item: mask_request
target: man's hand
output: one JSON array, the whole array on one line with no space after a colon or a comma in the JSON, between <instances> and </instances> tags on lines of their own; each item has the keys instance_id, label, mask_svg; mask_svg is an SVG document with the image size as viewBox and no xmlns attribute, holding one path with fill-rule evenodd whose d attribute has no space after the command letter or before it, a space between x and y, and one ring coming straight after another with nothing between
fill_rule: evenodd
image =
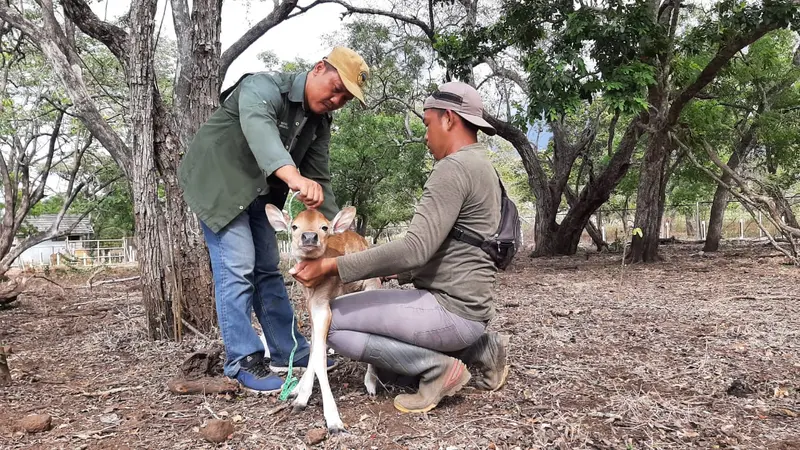
<instances>
[{"instance_id":1,"label":"man's hand","mask_svg":"<svg viewBox=\"0 0 800 450\"><path fill-rule=\"evenodd\" d=\"M291 190L298 192L297 198L301 201L310 209L315 209L322 205L324 198L323 190L320 184L312 180L302 176L294 166L286 165L276 170L275 175L286 183Z\"/></svg>"},{"instance_id":2,"label":"man's hand","mask_svg":"<svg viewBox=\"0 0 800 450\"><path fill-rule=\"evenodd\" d=\"M327 277L333 275L338 275L338 267L335 258L323 258L315 260L309 260L301 261L288 272L303 285L310 288L314 287L321 283Z\"/></svg>"}]
</instances>

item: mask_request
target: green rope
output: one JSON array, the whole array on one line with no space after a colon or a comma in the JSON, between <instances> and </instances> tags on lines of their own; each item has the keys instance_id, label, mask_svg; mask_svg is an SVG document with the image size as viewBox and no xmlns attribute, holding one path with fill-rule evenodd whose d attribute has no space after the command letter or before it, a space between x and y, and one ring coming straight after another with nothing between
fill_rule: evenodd
<instances>
[{"instance_id":1,"label":"green rope","mask_svg":"<svg viewBox=\"0 0 800 450\"><path fill-rule=\"evenodd\" d=\"M279 398L280 401L286 401L291 392L298 383L298 379L293 376L293 362L295 351L297 348L297 341L295 336L294 315L293 313L292 322L292 337L294 342L294 346L290 354L287 376L282 386Z\"/></svg>"},{"instance_id":2,"label":"green rope","mask_svg":"<svg viewBox=\"0 0 800 450\"><path fill-rule=\"evenodd\" d=\"M293 349L291 351L289 359L288 370L286 378L282 386L279 396L279 401L286 401L291 392L298 383L298 379L293 376L293 363L294 355L298 345L295 334L295 315L293 312L291 330L292 328L292 336L294 343ZM289 198L289 215L292 220L291 213L291 205L294 198L300 191L295 191Z\"/></svg>"}]
</instances>

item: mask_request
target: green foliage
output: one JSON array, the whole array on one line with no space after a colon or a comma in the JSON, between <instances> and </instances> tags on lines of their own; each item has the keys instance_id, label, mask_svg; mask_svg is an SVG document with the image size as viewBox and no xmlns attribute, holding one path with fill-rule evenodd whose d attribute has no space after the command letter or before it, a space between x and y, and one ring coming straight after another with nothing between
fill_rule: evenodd
<instances>
[{"instance_id":1,"label":"green foliage","mask_svg":"<svg viewBox=\"0 0 800 450\"><path fill-rule=\"evenodd\" d=\"M520 53L519 60L527 75L529 84L528 115L531 120L543 117L547 120L555 120L565 114L577 112L585 101L592 102L602 94L612 107L626 112L637 111L646 107L646 88L655 82L654 56L663 48L665 35L663 26L653 20L649 2L640 0L629 3L613 1L601 9L584 8L572 1L545 2L544 1L505 2L502 18L493 25L439 38L435 46L456 66L473 61L480 57L496 54L500 49L513 48Z\"/></svg>"},{"instance_id":2,"label":"green foliage","mask_svg":"<svg viewBox=\"0 0 800 450\"><path fill-rule=\"evenodd\" d=\"M533 193L528 182L528 176L520 162L520 158L511 145L504 141L499 141L496 148L490 150L489 156L492 164L499 174L509 196L517 205L521 212L526 209L525 205L535 201ZM532 214L532 211L525 211L526 215Z\"/></svg>"},{"instance_id":3,"label":"green foliage","mask_svg":"<svg viewBox=\"0 0 800 450\"><path fill-rule=\"evenodd\" d=\"M538 119L554 120L581 109L584 102L592 102L601 97L611 109L631 113L647 108L648 88L654 85L668 53L687 55L676 67L676 84L681 85L694 80L719 47L765 24L773 24L778 27L797 26L800 15L800 6L790 0L770 0L759 3L746 3L734 0L726 0L715 3L711 11L697 14L690 20L682 21L674 43L670 42L668 30L671 8L664 6L656 13L650 0L623 1L613 0L600 6L589 6L582 2L530 0L526 1L504 2L501 17L495 23L438 36L434 46L441 54L451 72L462 79L475 63L506 49L513 49L528 78L527 121ZM681 11L684 18L698 7Z\"/></svg>"},{"instance_id":4,"label":"green foliage","mask_svg":"<svg viewBox=\"0 0 800 450\"><path fill-rule=\"evenodd\" d=\"M357 208L359 218L373 228L381 228L389 224L408 220L412 216L414 203L418 197L427 175L428 160L426 147L419 141L412 142L405 128L404 117L398 115L378 114L357 110L351 105L340 111L334 120L335 128L331 141L331 166L333 187L338 203L342 206L348 204ZM425 133L421 123L415 120L409 123L413 136L419 137Z\"/></svg>"},{"instance_id":5,"label":"green foliage","mask_svg":"<svg viewBox=\"0 0 800 450\"><path fill-rule=\"evenodd\" d=\"M789 188L798 181L800 150L800 87L797 83L800 78L800 69L792 60L799 41L793 32L782 28L770 33L750 46L746 52L735 58L709 88L707 98L697 100L685 108L681 116L681 124L691 132L692 139L707 142L725 160L729 159L737 144L748 129L754 129L756 144L750 155L751 172L765 182L778 186L781 190ZM701 170L687 161L676 173L671 182L671 199L674 204L709 199L716 188L716 183ZM678 60L676 66L680 77L691 79L695 77L699 66L696 62L711 58L709 53L694 53ZM709 169L719 172L700 145L695 145L696 157Z\"/></svg>"}]
</instances>

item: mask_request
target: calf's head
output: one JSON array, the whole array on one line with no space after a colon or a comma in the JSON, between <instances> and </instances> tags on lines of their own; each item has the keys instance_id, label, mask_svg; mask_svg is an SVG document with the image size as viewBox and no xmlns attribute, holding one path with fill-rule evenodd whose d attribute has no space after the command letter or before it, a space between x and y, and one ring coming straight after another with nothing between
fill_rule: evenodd
<instances>
[{"instance_id":1,"label":"calf's head","mask_svg":"<svg viewBox=\"0 0 800 450\"><path fill-rule=\"evenodd\" d=\"M272 204L268 204L265 209L269 222L276 231L288 231L291 235L292 255L298 259L315 259L321 257L326 252L328 236L346 231L350 226L356 215L356 208L351 206L343 208L332 221L328 221L323 214L316 210L305 210L301 212L292 220L286 212L280 210Z\"/></svg>"}]
</instances>

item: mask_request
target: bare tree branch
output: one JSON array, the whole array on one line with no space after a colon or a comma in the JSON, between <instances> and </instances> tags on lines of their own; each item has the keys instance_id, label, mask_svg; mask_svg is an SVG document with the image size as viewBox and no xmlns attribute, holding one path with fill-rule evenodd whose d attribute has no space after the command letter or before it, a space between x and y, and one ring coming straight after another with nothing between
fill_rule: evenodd
<instances>
[{"instance_id":1,"label":"bare tree branch","mask_svg":"<svg viewBox=\"0 0 800 450\"><path fill-rule=\"evenodd\" d=\"M84 81L79 67L69 62L78 60L77 55L72 52L72 57L68 57L65 51L70 54L70 49L65 49L57 41L60 32L56 28L58 24L46 19L43 28L39 28L23 17L20 13L4 2L0 2L0 17L30 36L32 41L42 50L71 99L75 103L76 114L102 144L124 171L128 172L130 151L127 146L101 115L91 97Z\"/></svg>"},{"instance_id":2,"label":"bare tree branch","mask_svg":"<svg viewBox=\"0 0 800 450\"><path fill-rule=\"evenodd\" d=\"M414 107L406 102L402 99L394 96L385 96L378 100L368 109L375 110L383 104L389 101L394 101L406 107L409 112L410 112L422 120L424 116L418 112Z\"/></svg>"},{"instance_id":3,"label":"bare tree branch","mask_svg":"<svg viewBox=\"0 0 800 450\"><path fill-rule=\"evenodd\" d=\"M492 70L494 74L512 81L522 90L525 95L529 95L529 88L522 75L515 71L501 66L492 58L487 58L483 60Z\"/></svg>"},{"instance_id":4,"label":"bare tree branch","mask_svg":"<svg viewBox=\"0 0 800 450\"><path fill-rule=\"evenodd\" d=\"M43 198L45 186L52 166L52 162L64 116L64 111L60 111L56 119L49 143L45 164L41 172L41 178L38 185L33 194L33 203L37 202Z\"/></svg>"},{"instance_id":5,"label":"bare tree branch","mask_svg":"<svg viewBox=\"0 0 800 450\"><path fill-rule=\"evenodd\" d=\"M108 23L98 18L85 0L61 0L66 16L87 35L103 43L119 61L123 68L127 68L127 59L128 35L123 29Z\"/></svg>"},{"instance_id":6,"label":"bare tree branch","mask_svg":"<svg viewBox=\"0 0 800 450\"><path fill-rule=\"evenodd\" d=\"M345 16L355 14L361 14L374 15L386 17L418 27L428 38L431 42L435 42L435 35L433 25L433 20L432 9L429 12L430 20L430 24L426 23L422 20L413 16L408 16L390 11L379 10L381 9L355 7L342 0L325 0L320 3L335 3L344 7L348 11L342 15ZM432 2L429 6L432 8Z\"/></svg>"},{"instance_id":7,"label":"bare tree branch","mask_svg":"<svg viewBox=\"0 0 800 450\"><path fill-rule=\"evenodd\" d=\"M741 183L741 178L732 178L741 191L734 189L734 185L726 183L712 171L700 163L688 147L675 135L671 136L685 152L695 166L703 171L711 178L726 189L739 200L753 218L758 217L754 209L760 209L759 204L766 209L766 216L776 229L784 231L788 235L792 252L787 251L776 242L768 230L756 219L756 223L768 239L772 246L793 261L795 265L800 264L795 244L791 237L800 237L800 230L783 224L777 216L777 212L771 205L768 198L758 199L759 195L752 193L745 184ZM703 142L704 146L715 164L727 174L734 173L716 154L707 143Z\"/></svg>"},{"instance_id":8,"label":"bare tree branch","mask_svg":"<svg viewBox=\"0 0 800 450\"><path fill-rule=\"evenodd\" d=\"M525 133L512 125L484 112L483 118L496 129L498 135L512 144L517 150L522 158L523 164L528 175L528 183L534 191L534 195L539 196L547 195L549 189L547 183L547 176L536 154L536 151Z\"/></svg>"},{"instance_id":9,"label":"bare tree branch","mask_svg":"<svg viewBox=\"0 0 800 450\"><path fill-rule=\"evenodd\" d=\"M4 192L5 206L3 216L3 227L7 229L12 227L16 200L12 184L12 180L4 156L0 152L0 176L2 177Z\"/></svg>"},{"instance_id":10,"label":"bare tree branch","mask_svg":"<svg viewBox=\"0 0 800 450\"><path fill-rule=\"evenodd\" d=\"M297 11L287 16L287 20L303 14L319 4L326 3L326 0L316 0L309 5L304 7L299 5L295 6ZM279 5L278 0L275 0L275 7L277 8Z\"/></svg>"},{"instance_id":11,"label":"bare tree branch","mask_svg":"<svg viewBox=\"0 0 800 450\"><path fill-rule=\"evenodd\" d=\"M173 94L176 110L181 111L186 109L188 101L188 90L192 88L189 77L192 65L192 24L187 0L171 0L171 6L177 41L177 63L174 82L175 90Z\"/></svg>"},{"instance_id":12,"label":"bare tree branch","mask_svg":"<svg viewBox=\"0 0 800 450\"><path fill-rule=\"evenodd\" d=\"M275 7L267 16L256 24L227 49L221 55L219 79L223 81L228 69L235 59L239 57L242 53L268 31L282 22L287 19L290 14L297 4L298 0L283 0L280 4ZM326 3L333 0L321 1L318 3Z\"/></svg>"}]
</instances>

